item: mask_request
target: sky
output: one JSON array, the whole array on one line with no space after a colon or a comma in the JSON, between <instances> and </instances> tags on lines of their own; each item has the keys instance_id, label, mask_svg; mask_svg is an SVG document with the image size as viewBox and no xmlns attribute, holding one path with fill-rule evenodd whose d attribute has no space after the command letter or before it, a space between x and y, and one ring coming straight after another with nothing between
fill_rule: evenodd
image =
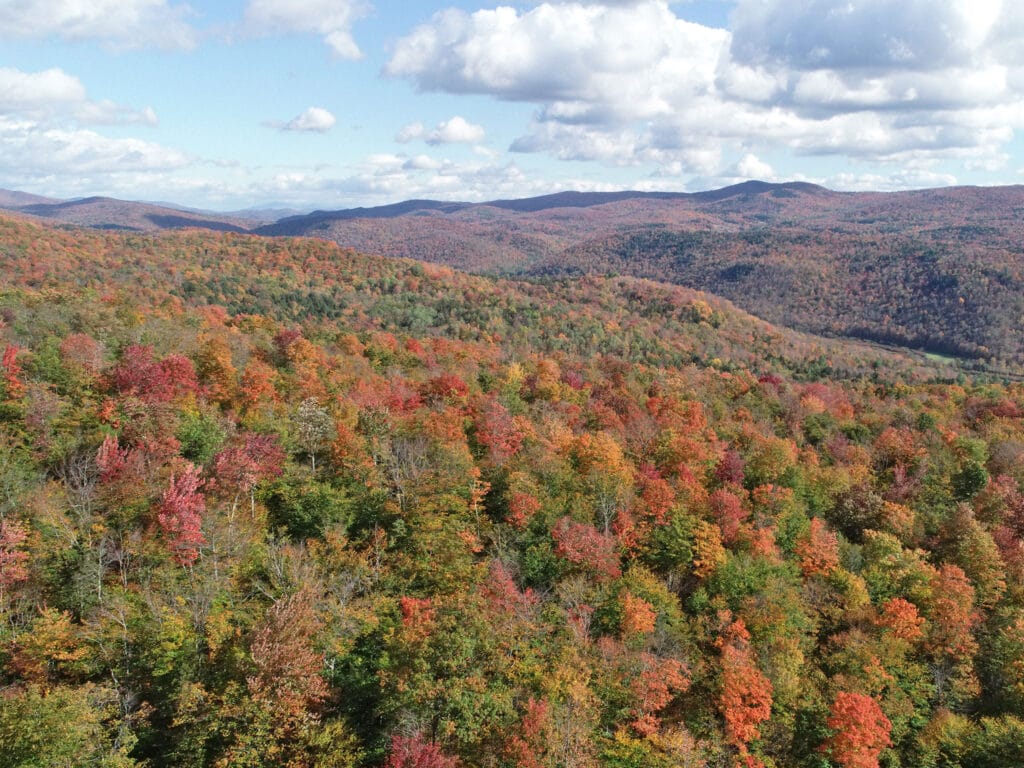
<instances>
[{"instance_id":1,"label":"sky","mask_svg":"<svg viewBox=\"0 0 1024 768\"><path fill-rule=\"evenodd\" d=\"M1016 0L522 0L498 4L482 0L237 0L183 3L176 0L0 0L0 187L60 198L99 195L174 203L209 210L273 207L333 209L377 205L413 198L475 201L529 196L565 190L702 190L751 179L812 181L837 189L891 189L1024 183L1024 4Z\"/></svg>"}]
</instances>

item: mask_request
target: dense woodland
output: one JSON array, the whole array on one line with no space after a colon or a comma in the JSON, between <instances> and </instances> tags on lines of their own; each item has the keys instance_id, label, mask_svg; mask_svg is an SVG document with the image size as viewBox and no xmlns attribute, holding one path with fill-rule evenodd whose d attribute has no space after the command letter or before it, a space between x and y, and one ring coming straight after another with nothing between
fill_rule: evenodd
<instances>
[{"instance_id":1,"label":"dense woodland","mask_svg":"<svg viewBox=\"0 0 1024 768\"><path fill-rule=\"evenodd\" d=\"M893 193L836 193L814 185L749 183L691 195L631 198L598 194L567 200L559 196L467 207L444 213L427 207L370 210L362 219L347 211L290 218L257 231L326 237L368 252L422 259L480 273L526 276L628 275L684 285L730 299L743 309L777 324L818 334L861 339L921 349L969 360L976 369L1024 375L1024 342L1018 329L1024 324L1024 187L960 188Z\"/></svg>"},{"instance_id":2,"label":"dense woodland","mask_svg":"<svg viewBox=\"0 0 1024 768\"><path fill-rule=\"evenodd\" d=\"M364 768L992 767L1017 765L1024 750L1024 385L970 378L916 356L804 336L770 326L709 295L629 278L522 283L473 277L429 264L363 256L322 241L189 232L157 236L55 229L3 217L0 227L0 507L0 766L308 766Z\"/></svg>"},{"instance_id":3,"label":"dense woodland","mask_svg":"<svg viewBox=\"0 0 1024 768\"><path fill-rule=\"evenodd\" d=\"M891 233L856 234L792 227L758 227L735 233L702 233L648 228L581 244L531 268L537 274L623 273L684 284L730 298L752 312L771 321L813 332L875 340L975 360L994 368L1024 370L1024 340L1019 331L1024 312L1023 259L1007 260L1004 250L990 246L985 228L949 227L942 235Z\"/></svg>"}]
</instances>

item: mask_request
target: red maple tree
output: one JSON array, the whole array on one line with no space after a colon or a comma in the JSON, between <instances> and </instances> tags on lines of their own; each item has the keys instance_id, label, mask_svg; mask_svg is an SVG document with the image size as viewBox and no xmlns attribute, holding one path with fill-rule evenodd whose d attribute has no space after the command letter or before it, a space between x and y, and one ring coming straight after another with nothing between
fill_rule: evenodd
<instances>
[{"instance_id":1,"label":"red maple tree","mask_svg":"<svg viewBox=\"0 0 1024 768\"><path fill-rule=\"evenodd\" d=\"M891 745L891 723L873 698L862 693L840 692L833 703L827 725L835 732L821 749L830 753L832 758L844 768L878 768L878 757L883 750Z\"/></svg>"},{"instance_id":2,"label":"red maple tree","mask_svg":"<svg viewBox=\"0 0 1024 768\"><path fill-rule=\"evenodd\" d=\"M457 768L459 761L456 757L445 755L438 744L425 738L422 733L417 732L407 736L396 734L392 736L390 751L383 768Z\"/></svg>"},{"instance_id":3,"label":"red maple tree","mask_svg":"<svg viewBox=\"0 0 1024 768\"><path fill-rule=\"evenodd\" d=\"M171 477L169 484L162 496L158 511L157 520L167 540L176 562L184 566L191 566L199 556L198 548L206 543L201 530L201 519L205 509L205 499L199 490L203 484L198 468L187 462L182 472Z\"/></svg>"},{"instance_id":4,"label":"red maple tree","mask_svg":"<svg viewBox=\"0 0 1024 768\"><path fill-rule=\"evenodd\" d=\"M21 547L27 537L27 532L21 524L9 519L0 519L0 597L6 588L28 579L28 572L25 566L29 555Z\"/></svg>"},{"instance_id":5,"label":"red maple tree","mask_svg":"<svg viewBox=\"0 0 1024 768\"><path fill-rule=\"evenodd\" d=\"M722 681L719 699L719 709L725 721L727 739L743 756L747 755L749 743L760 737L759 724L771 717L773 686L757 666L750 642L750 634L741 618L727 624L718 642L721 654ZM727 622L731 617L725 614L724 618Z\"/></svg>"}]
</instances>

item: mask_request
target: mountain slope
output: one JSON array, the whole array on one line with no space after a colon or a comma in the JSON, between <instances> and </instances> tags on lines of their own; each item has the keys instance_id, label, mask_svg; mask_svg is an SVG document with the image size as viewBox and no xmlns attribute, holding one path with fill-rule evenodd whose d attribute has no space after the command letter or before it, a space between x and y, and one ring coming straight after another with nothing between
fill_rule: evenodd
<instances>
[{"instance_id":1,"label":"mountain slope","mask_svg":"<svg viewBox=\"0 0 1024 768\"><path fill-rule=\"evenodd\" d=\"M620 274L679 284L721 295L772 323L818 334L851 337L969 359L975 367L1024 373L1024 217L1024 187L956 188L893 193L838 193L807 183L772 184L752 181L717 190L689 194L630 192L596 193L569 192L526 199L470 203L415 200L374 208L313 212L260 227L250 220L99 198L68 202L19 205L19 212L92 227L143 230L197 227L226 231L251 230L263 236L314 236L365 252L434 262L477 273L552 277L585 274Z\"/></svg>"},{"instance_id":2,"label":"mountain slope","mask_svg":"<svg viewBox=\"0 0 1024 768\"><path fill-rule=\"evenodd\" d=\"M917 356L787 331L751 316L726 301L693 290L626 277L527 282L480 277L407 260L368 256L317 239L270 239L247 235L195 231L144 236L84 230L63 230L0 216L0 266L13 286L59 290L123 291L156 307L216 304L233 314L257 314L292 322L345 319L373 328L419 335L438 334L483 341L499 336L540 351L592 355L615 354L633 362L659 366L701 363L802 375L952 377L953 369Z\"/></svg>"},{"instance_id":3,"label":"mountain slope","mask_svg":"<svg viewBox=\"0 0 1024 768\"><path fill-rule=\"evenodd\" d=\"M808 184L748 183L693 195L644 195L639 193L573 194L504 203L399 206L375 210L373 219L351 212L287 219L287 232L327 238L368 252L429 260L476 272L532 275L625 274L686 285L726 296L742 307L776 323L816 333L857 337L975 359L981 364L1024 368L1024 339L1019 331L1024 312L1024 187L960 188L893 193L838 193ZM267 235L280 231L273 225L256 230Z\"/></svg>"},{"instance_id":4,"label":"mountain slope","mask_svg":"<svg viewBox=\"0 0 1024 768\"><path fill-rule=\"evenodd\" d=\"M56 201L15 192L5 192L0 198L0 208L50 221L102 229L148 232L170 229L194 228L239 232L246 231L259 223L242 218L214 215L176 208L104 197L94 197L65 201Z\"/></svg>"}]
</instances>

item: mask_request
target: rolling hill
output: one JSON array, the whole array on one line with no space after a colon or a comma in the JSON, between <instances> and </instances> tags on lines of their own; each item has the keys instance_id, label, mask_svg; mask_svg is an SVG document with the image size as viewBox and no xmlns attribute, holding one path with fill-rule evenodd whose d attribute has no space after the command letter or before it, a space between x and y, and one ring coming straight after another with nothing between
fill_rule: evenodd
<instances>
[{"instance_id":1,"label":"rolling hill","mask_svg":"<svg viewBox=\"0 0 1024 768\"><path fill-rule=\"evenodd\" d=\"M548 279L581 275L624 275L677 284L718 295L775 324L819 335L854 338L965 359L971 366L1016 374L1024 373L1024 258L1024 187L956 188L889 193L840 193L807 183L772 184L752 181L717 190L694 193L626 192L594 193L568 192L526 199L477 203L412 200L382 207L326 211L288 217L260 226L252 219L98 198L61 202L31 202L10 192L0 203L23 214L84 226L142 231L196 227L231 232L251 231L265 237L304 236L326 239L362 252L433 262L476 273Z\"/></svg>"},{"instance_id":2,"label":"rolling hill","mask_svg":"<svg viewBox=\"0 0 1024 768\"><path fill-rule=\"evenodd\" d=\"M318 239L266 238L246 234L191 231L145 235L108 231L71 230L0 216L0 266L11 288L51 291L84 290L127 294L154 307L220 305L233 315L260 314L286 323L344 319L362 328L420 335L441 335L483 341L498 337L540 352L596 356L615 354L640 365L671 366L698 363L724 369L740 368L805 377L856 378L869 375L920 380L953 378L956 369L920 355L790 331L751 316L726 300L688 288L629 277L590 277L533 281L476 276L411 260L369 256Z\"/></svg>"},{"instance_id":3,"label":"rolling hill","mask_svg":"<svg viewBox=\"0 0 1024 768\"><path fill-rule=\"evenodd\" d=\"M260 221L233 215L218 215L174 207L122 200L106 197L90 197L65 201L48 199L0 189L0 209L52 222L101 229L144 232L190 228L240 232L246 231L258 225Z\"/></svg>"},{"instance_id":4,"label":"rolling hill","mask_svg":"<svg viewBox=\"0 0 1024 768\"><path fill-rule=\"evenodd\" d=\"M260 233L320 236L367 252L421 259L480 273L543 276L623 274L680 284L715 293L772 322L815 333L859 338L976 360L985 365L1018 369L1024 366L1024 339L1019 331L1024 319L1024 187L962 188L892 193L837 193L812 185L751 182L711 192L683 195L624 193L550 196L531 200L464 205L415 202L387 208L293 217L256 230Z\"/></svg>"}]
</instances>

